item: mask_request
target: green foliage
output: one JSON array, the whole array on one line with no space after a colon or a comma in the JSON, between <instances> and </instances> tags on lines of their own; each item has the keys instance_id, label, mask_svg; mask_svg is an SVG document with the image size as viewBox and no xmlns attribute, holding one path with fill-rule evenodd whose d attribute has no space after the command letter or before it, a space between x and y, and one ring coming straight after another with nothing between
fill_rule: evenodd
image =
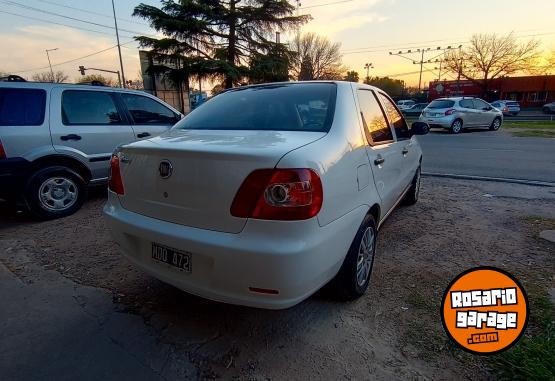
<instances>
[{"instance_id":1,"label":"green foliage","mask_svg":"<svg viewBox=\"0 0 555 381\"><path fill-rule=\"evenodd\" d=\"M343 79L346 81L355 82L359 82L359 73L355 71L348 71Z\"/></svg>"},{"instance_id":2,"label":"green foliage","mask_svg":"<svg viewBox=\"0 0 555 381\"><path fill-rule=\"evenodd\" d=\"M280 82L289 80L289 71L290 57L291 53L286 49L284 45L273 46L267 54L253 53L249 67L249 74L250 82L253 83Z\"/></svg>"},{"instance_id":3,"label":"green foliage","mask_svg":"<svg viewBox=\"0 0 555 381\"><path fill-rule=\"evenodd\" d=\"M397 96L401 96L404 92L405 85L404 81L396 79L392 79L388 77L372 77L365 79L364 83L380 88L391 96L395 97Z\"/></svg>"},{"instance_id":4,"label":"green foliage","mask_svg":"<svg viewBox=\"0 0 555 381\"><path fill-rule=\"evenodd\" d=\"M271 40L275 30L286 30L308 21L308 16L292 16L295 7L285 0L251 0L245 3L238 0L184 0L180 1L162 0L161 8L145 4L141 4L136 7L133 14L147 20L156 31L163 34L164 38L158 39L142 36L136 38L142 47L150 48L153 56L162 64L150 69L152 72L165 74L171 81L178 82L188 81L190 77L210 77L214 79L223 79L227 88L249 76L249 65L257 71L255 77L260 78L259 66L270 64L260 56L269 54L275 49L277 44ZM278 71L283 62L278 62L273 71Z\"/></svg>"}]
</instances>

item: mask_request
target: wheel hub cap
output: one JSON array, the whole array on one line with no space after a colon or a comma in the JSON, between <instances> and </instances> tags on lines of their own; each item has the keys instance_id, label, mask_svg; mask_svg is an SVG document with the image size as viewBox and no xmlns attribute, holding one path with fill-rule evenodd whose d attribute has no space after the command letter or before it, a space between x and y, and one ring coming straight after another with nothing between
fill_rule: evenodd
<instances>
[{"instance_id":1,"label":"wheel hub cap","mask_svg":"<svg viewBox=\"0 0 555 381\"><path fill-rule=\"evenodd\" d=\"M374 253L375 237L374 232L372 228L368 227L364 233L360 244L359 249L357 260L357 285L363 287L368 280L374 257Z\"/></svg>"},{"instance_id":2,"label":"wheel hub cap","mask_svg":"<svg viewBox=\"0 0 555 381\"><path fill-rule=\"evenodd\" d=\"M39 189L39 199L41 207L50 211L62 211L74 205L78 197L78 189L75 183L71 179L59 177L54 177L46 180L42 183Z\"/></svg>"}]
</instances>

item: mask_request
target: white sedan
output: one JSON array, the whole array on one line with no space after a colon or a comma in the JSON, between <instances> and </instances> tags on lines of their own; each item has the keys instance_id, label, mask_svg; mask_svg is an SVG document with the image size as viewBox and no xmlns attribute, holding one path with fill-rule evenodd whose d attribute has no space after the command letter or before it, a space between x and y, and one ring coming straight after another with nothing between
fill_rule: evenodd
<instances>
[{"instance_id":1,"label":"white sedan","mask_svg":"<svg viewBox=\"0 0 555 381\"><path fill-rule=\"evenodd\" d=\"M293 82L240 87L218 95L194 111L161 136L123 146L112 157L108 200L103 212L113 236L129 260L149 274L190 293L218 301L249 306L276 309L287 308L300 302L329 282L347 299L356 299L367 290L372 269L379 227L399 202L416 203L419 194L422 153L415 136L428 133L428 124L417 122L409 128L392 99L378 88L351 82Z\"/></svg>"}]
</instances>

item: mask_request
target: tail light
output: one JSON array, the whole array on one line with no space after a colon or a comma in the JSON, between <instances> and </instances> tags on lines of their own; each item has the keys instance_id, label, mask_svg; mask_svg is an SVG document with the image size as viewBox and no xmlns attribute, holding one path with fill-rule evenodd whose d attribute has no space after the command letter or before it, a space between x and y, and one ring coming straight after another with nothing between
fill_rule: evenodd
<instances>
[{"instance_id":1,"label":"tail light","mask_svg":"<svg viewBox=\"0 0 555 381\"><path fill-rule=\"evenodd\" d=\"M321 180L317 173L310 169L259 169L249 174L239 189L234 199L230 210L232 215L236 217L272 220L303 220L311 218L317 215L321 208L323 200L323 192Z\"/></svg>"},{"instance_id":2,"label":"tail light","mask_svg":"<svg viewBox=\"0 0 555 381\"><path fill-rule=\"evenodd\" d=\"M112 191L120 195L124 195L124 187L121 175L120 166L120 159L117 154L113 154L110 161L110 175L108 184L108 188Z\"/></svg>"},{"instance_id":3,"label":"tail light","mask_svg":"<svg viewBox=\"0 0 555 381\"><path fill-rule=\"evenodd\" d=\"M2 143L0 140L0 159L5 159L7 157Z\"/></svg>"},{"instance_id":4,"label":"tail light","mask_svg":"<svg viewBox=\"0 0 555 381\"><path fill-rule=\"evenodd\" d=\"M508 107L505 106L503 110L504 112L508 112L509 111Z\"/></svg>"},{"instance_id":5,"label":"tail light","mask_svg":"<svg viewBox=\"0 0 555 381\"><path fill-rule=\"evenodd\" d=\"M454 109L450 109L446 111L445 112L445 116L448 116L453 114L456 110Z\"/></svg>"}]
</instances>

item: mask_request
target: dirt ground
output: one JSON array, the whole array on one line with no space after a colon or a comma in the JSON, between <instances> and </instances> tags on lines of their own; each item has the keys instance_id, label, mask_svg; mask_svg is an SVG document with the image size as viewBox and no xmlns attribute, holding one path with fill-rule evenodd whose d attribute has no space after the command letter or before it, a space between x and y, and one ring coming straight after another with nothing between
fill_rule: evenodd
<instances>
[{"instance_id":1,"label":"dirt ground","mask_svg":"<svg viewBox=\"0 0 555 381\"><path fill-rule=\"evenodd\" d=\"M555 245L536 237L543 218L555 218L555 188L445 179L425 177L419 204L397 209L379 231L377 255L369 291L363 298L351 303L336 302L325 289L295 307L281 311L268 311L222 304L191 296L141 273L124 260L111 240L101 215L104 198L103 192L97 192L76 215L60 220L39 223L22 213L0 209L0 239L17 240L21 246L31 243L40 248L34 260L46 269L54 270L78 283L106 289L112 293L114 306L123 313L136 314L156 332L157 340L172 347L165 366L172 368L173 374L200 379L380 379L487 379L495 377L484 360L459 351L447 339L441 326L439 307L445 287L460 272L477 265L489 265L504 268L519 278L530 295L547 292L555 287ZM10 270L16 273L25 270L11 266Z\"/></svg>"}]
</instances>

